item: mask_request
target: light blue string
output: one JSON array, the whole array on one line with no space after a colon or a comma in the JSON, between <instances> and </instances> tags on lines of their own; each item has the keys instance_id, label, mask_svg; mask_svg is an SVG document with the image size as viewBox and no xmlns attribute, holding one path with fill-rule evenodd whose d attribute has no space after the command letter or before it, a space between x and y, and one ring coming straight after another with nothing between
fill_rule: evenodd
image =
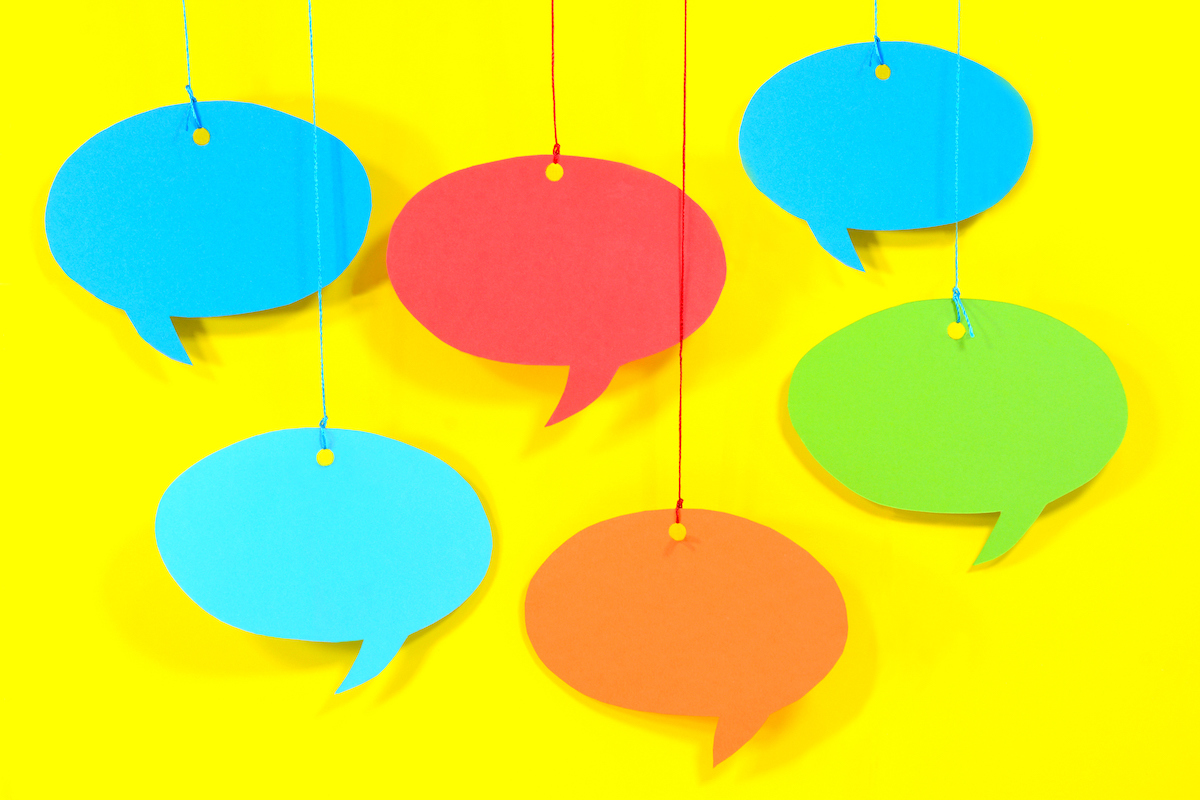
<instances>
[{"instance_id":1,"label":"light blue string","mask_svg":"<svg viewBox=\"0 0 1200 800\"><path fill-rule=\"evenodd\" d=\"M879 62L882 66L884 62L881 47L881 42L878 33L878 0L874 0L874 38Z\"/></svg>"},{"instance_id":2,"label":"light blue string","mask_svg":"<svg viewBox=\"0 0 1200 800\"><path fill-rule=\"evenodd\" d=\"M322 267L319 206L318 161L318 135L315 84L315 62L313 40L312 0L308 0L308 18L310 53L310 70L313 134L314 194L316 225L317 265L317 284L320 374L321 390L322 416L319 425L319 437L321 449L327 449L325 430L328 418L326 400L326 392L323 335Z\"/></svg>"},{"instance_id":3,"label":"light blue string","mask_svg":"<svg viewBox=\"0 0 1200 800\"><path fill-rule=\"evenodd\" d=\"M955 283L951 294L955 308L955 321L961 323L965 322L970 338L974 338L972 326L962 301L959 286L959 165L960 139L961 64L961 0L957 1L956 41L956 91L955 114L955 153L954 157L955 223L954 256Z\"/></svg>"},{"instance_id":4,"label":"light blue string","mask_svg":"<svg viewBox=\"0 0 1200 800\"><path fill-rule=\"evenodd\" d=\"M189 96L194 117L196 122L197 128L203 128L198 111L198 104L191 88L190 57L190 47L186 11L186 0L181 0L183 11L183 18L185 38L185 55L187 71L187 82L185 88Z\"/></svg>"}]
</instances>

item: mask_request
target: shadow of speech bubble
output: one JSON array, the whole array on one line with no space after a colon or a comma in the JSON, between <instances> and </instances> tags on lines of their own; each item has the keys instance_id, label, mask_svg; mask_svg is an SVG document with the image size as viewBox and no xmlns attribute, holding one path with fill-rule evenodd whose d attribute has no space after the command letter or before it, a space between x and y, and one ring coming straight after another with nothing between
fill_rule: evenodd
<instances>
[{"instance_id":1,"label":"shadow of speech bubble","mask_svg":"<svg viewBox=\"0 0 1200 800\"><path fill-rule=\"evenodd\" d=\"M806 551L774 530L737 516L709 510L686 509L681 512L687 536L678 542L667 534L676 512L671 509L634 513L598 523L574 535L548 557L531 580L525 600L526 627L532 645L545 666L574 689L603 702L640 711L718 718L713 747L714 767L742 747L774 712L801 698L829 672L842 654L848 633L845 603L833 577Z\"/></svg>"},{"instance_id":2,"label":"shadow of speech bubble","mask_svg":"<svg viewBox=\"0 0 1200 800\"><path fill-rule=\"evenodd\" d=\"M974 564L996 559L1016 544L1049 503L1091 480L1114 455L1125 433L1127 418L1126 396L1113 364L1102 350L1076 330L1040 312L1012 304L983 300L963 300L975 337L954 339L947 335L947 325L955 321L953 302L948 299L911 302L873 314L824 339L803 357L794 371L788 398L788 413L805 446L819 463L850 490L881 505L913 511L958 514L1000 512L1000 517Z\"/></svg>"},{"instance_id":3,"label":"shadow of speech bubble","mask_svg":"<svg viewBox=\"0 0 1200 800\"><path fill-rule=\"evenodd\" d=\"M939 48L907 42L882 42L880 47L891 74L885 80L875 76L878 57L875 42L842 46L811 55L781 70L757 90L745 111L739 134L739 149L745 170L757 188L786 211L807 221L820 245L841 262L861 271L863 267L846 230L904 230L945 225L974 216L998 202L1021 177L1032 147L1032 122L1026 103L1009 83L978 63Z\"/></svg>"},{"instance_id":4,"label":"shadow of speech bubble","mask_svg":"<svg viewBox=\"0 0 1200 800\"><path fill-rule=\"evenodd\" d=\"M140 336L164 355L191 364L169 317L223 316L264 310L293 303L338 278L363 244L371 209L371 191L363 165L341 141L320 129L315 135L312 123L257 104L215 101L198 103L200 118L211 138L203 146L193 139L195 121L190 104L166 106L121 121L89 139L64 162L51 187L44 220L51 252L66 274L102 301L125 310ZM320 202L320 232L315 221L318 194ZM314 182L314 158L319 184Z\"/></svg>"},{"instance_id":5,"label":"shadow of speech bubble","mask_svg":"<svg viewBox=\"0 0 1200 800\"><path fill-rule=\"evenodd\" d=\"M468 483L448 465L426 452L383 436L354 430L326 429L326 442L336 457L330 466L318 465L319 429L303 428L263 433L224 448L194 464L173 482L161 499L154 524L159 551L169 572L189 597L213 616L244 631L275 637L322 642L363 641L358 656L336 692L349 690L374 677L389 664L408 636L449 614L470 596L484 579L492 553L491 528L479 499Z\"/></svg>"},{"instance_id":6,"label":"shadow of speech bubble","mask_svg":"<svg viewBox=\"0 0 1200 800\"><path fill-rule=\"evenodd\" d=\"M695 331L711 314L725 282L725 259L721 241L709 217L690 197L686 199L686 270L681 298L681 190L658 176L621 163L582 157L560 156L561 174L556 180L547 176L548 157L528 156L474 166L443 177L418 192L397 216L389 240L387 260L390 279L405 308L442 341L466 353L513 364L570 365L567 386L547 425L561 421L592 403L607 387L619 366L679 343L681 303L685 309L684 335Z\"/></svg>"}]
</instances>

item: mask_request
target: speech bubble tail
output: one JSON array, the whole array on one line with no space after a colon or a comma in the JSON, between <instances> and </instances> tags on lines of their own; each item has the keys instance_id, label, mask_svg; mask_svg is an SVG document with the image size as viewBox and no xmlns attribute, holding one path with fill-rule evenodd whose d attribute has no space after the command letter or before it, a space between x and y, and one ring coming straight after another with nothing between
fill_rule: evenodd
<instances>
[{"instance_id":1,"label":"speech bubble tail","mask_svg":"<svg viewBox=\"0 0 1200 800\"><path fill-rule=\"evenodd\" d=\"M407 634L397 642L394 637L368 638L364 639L354 663L335 693L339 694L356 687L377 676L395 657L407 636Z\"/></svg>"},{"instance_id":2,"label":"speech bubble tail","mask_svg":"<svg viewBox=\"0 0 1200 800\"><path fill-rule=\"evenodd\" d=\"M850 238L848 230L835 224L828 224L818 221L807 220L809 227L820 245L828 253L847 266L860 271L865 271L861 261Z\"/></svg>"},{"instance_id":3,"label":"speech bubble tail","mask_svg":"<svg viewBox=\"0 0 1200 800\"><path fill-rule=\"evenodd\" d=\"M1015 545L1038 518L1044 509L1044 505L1021 507L1002 511L997 522L973 564L978 565L995 559L1004 554Z\"/></svg>"},{"instance_id":4,"label":"speech bubble tail","mask_svg":"<svg viewBox=\"0 0 1200 800\"><path fill-rule=\"evenodd\" d=\"M770 712L765 713L752 713L719 717L714 737L713 748L713 766L715 767L737 751L753 737L765 722Z\"/></svg>"},{"instance_id":5,"label":"speech bubble tail","mask_svg":"<svg viewBox=\"0 0 1200 800\"><path fill-rule=\"evenodd\" d=\"M169 316L159 312L143 312L126 310L128 317L142 339L161 353L175 360L189 365L192 363L181 342Z\"/></svg>"},{"instance_id":6,"label":"speech bubble tail","mask_svg":"<svg viewBox=\"0 0 1200 800\"><path fill-rule=\"evenodd\" d=\"M596 368L588 366L571 365L569 371L567 384L557 406L545 426L549 427L569 417L588 406L602 394L611 382L616 370L615 368Z\"/></svg>"}]
</instances>

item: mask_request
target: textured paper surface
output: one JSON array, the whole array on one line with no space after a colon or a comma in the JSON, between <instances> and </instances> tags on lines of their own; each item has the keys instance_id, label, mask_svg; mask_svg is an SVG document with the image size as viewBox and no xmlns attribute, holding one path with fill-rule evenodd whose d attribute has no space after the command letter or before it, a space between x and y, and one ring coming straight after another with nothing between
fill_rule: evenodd
<instances>
[{"instance_id":1,"label":"textured paper surface","mask_svg":"<svg viewBox=\"0 0 1200 800\"><path fill-rule=\"evenodd\" d=\"M474 166L438 179L412 198L395 221L389 241L387 261L392 284L407 309L442 341L467 353L509 363L570 365L567 387L547 424L554 424L586 407L605 390L618 366L668 348L679 341L680 289L680 189L655 175L615 161L562 156L563 178L553 182L544 175L549 157L528 156ZM705 212L688 197L686 209L685 334L693 332L712 313L725 281L725 257L718 234Z\"/></svg>"},{"instance_id":2,"label":"textured paper surface","mask_svg":"<svg viewBox=\"0 0 1200 800\"><path fill-rule=\"evenodd\" d=\"M1008 551L1037 519L1045 505L1092 479L1116 452L1126 429L1127 413L1124 390L1113 365L1103 351L1078 331L1040 312L1012 304L982 300L963 300L976 336L952 340L945 329L955 316L951 299L912 302L870 315L818 343L799 363L792 378L788 407L793 424L815 459L849 489L881 505L917 511L948 513L1002 512L975 564L991 560Z\"/></svg>"},{"instance_id":3,"label":"textured paper surface","mask_svg":"<svg viewBox=\"0 0 1200 800\"><path fill-rule=\"evenodd\" d=\"M830 671L843 651L847 635L846 604L832 576L807 552L779 533L744 518L709 510L683 509L687 538L677 542L667 535L675 513L672 509L641 512L610 519L580 531L551 554L532 578L526 597L525 620L531 643L545 665L574 689L603 702L642 711L718 718L713 748L713 765L729 757L756 733L770 714L802 697Z\"/></svg>"},{"instance_id":4,"label":"textured paper surface","mask_svg":"<svg viewBox=\"0 0 1200 800\"><path fill-rule=\"evenodd\" d=\"M409 634L434 623L458 607L479 585L488 569L492 545L490 525L475 491L450 466L424 451L385 437L354 430L328 429L325 437L336 458L329 467L317 464L318 429L302 428L265 433L224 448L193 465L171 484L160 502L155 522L158 549L171 575L196 603L223 622L250 632L277 637L324 642L362 641L361 651L337 692L353 688L375 676L391 661Z\"/></svg>"},{"instance_id":5,"label":"textured paper surface","mask_svg":"<svg viewBox=\"0 0 1200 800\"><path fill-rule=\"evenodd\" d=\"M873 68L879 63L874 42L835 47L795 62L772 77L754 94L744 115L738 139L742 162L754 185L785 210L807 221L821 246L845 265L863 269L846 229L899 230L945 225L977 214L999 201L1020 178L1032 148L1032 121L1023 99L1004 79L977 63L962 57L958 166L959 173L957 215L955 201L955 140L956 54L939 48L907 42L882 42L882 52L891 72L888 80L877 79Z\"/></svg>"},{"instance_id":6,"label":"textured paper surface","mask_svg":"<svg viewBox=\"0 0 1200 800\"><path fill-rule=\"evenodd\" d=\"M256 104L220 101L199 103L200 117L212 137L206 146L196 145L191 134L195 124L190 104L169 106L142 113L114 125L88 140L61 166L51 188L45 216L46 232L53 255L65 272L96 297L126 311L142 338L165 355L190 364L169 317L225 316L288 305L314 292L318 286L317 239L314 182L313 127L308 121ZM371 208L371 193L365 170L352 152L338 139L319 130L317 144L320 205L321 285L327 285L342 273L363 243Z\"/></svg>"}]
</instances>

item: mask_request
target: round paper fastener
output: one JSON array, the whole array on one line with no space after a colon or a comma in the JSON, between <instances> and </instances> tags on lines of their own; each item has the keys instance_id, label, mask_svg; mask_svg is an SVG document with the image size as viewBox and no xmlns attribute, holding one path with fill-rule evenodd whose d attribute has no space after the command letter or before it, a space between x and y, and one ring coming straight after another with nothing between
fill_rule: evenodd
<instances>
[{"instance_id":1,"label":"round paper fastener","mask_svg":"<svg viewBox=\"0 0 1200 800\"><path fill-rule=\"evenodd\" d=\"M966 332L966 327L960 322L951 322L947 327L947 333L949 337L955 340L958 340L962 339Z\"/></svg>"},{"instance_id":2,"label":"round paper fastener","mask_svg":"<svg viewBox=\"0 0 1200 800\"><path fill-rule=\"evenodd\" d=\"M546 166L545 172L546 176L550 181L557 181L561 179L564 171L563 167L560 163L552 162Z\"/></svg>"},{"instance_id":3,"label":"round paper fastener","mask_svg":"<svg viewBox=\"0 0 1200 800\"><path fill-rule=\"evenodd\" d=\"M681 541L685 539L687 533L684 525L680 523L673 523L669 526L668 533L670 538L676 541Z\"/></svg>"},{"instance_id":4,"label":"round paper fastener","mask_svg":"<svg viewBox=\"0 0 1200 800\"><path fill-rule=\"evenodd\" d=\"M199 127L194 130L192 134L192 138L195 144L203 146L209 143L210 139L210 134L205 128Z\"/></svg>"},{"instance_id":5,"label":"round paper fastener","mask_svg":"<svg viewBox=\"0 0 1200 800\"><path fill-rule=\"evenodd\" d=\"M878 64L874 71L876 77L880 80L887 80L890 76L890 68L884 64Z\"/></svg>"},{"instance_id":6,"label":"round paper fastener","mask_svg":"<svg viewBox=\"0 0 1200 800\"><path fill-rule=\"evenodd\" d=\"M327 448L324 448L319 450L316 456L317 463L321 466L330 466L334 461L334 455L333 451Z\"/></svg>"}]
</instances>

